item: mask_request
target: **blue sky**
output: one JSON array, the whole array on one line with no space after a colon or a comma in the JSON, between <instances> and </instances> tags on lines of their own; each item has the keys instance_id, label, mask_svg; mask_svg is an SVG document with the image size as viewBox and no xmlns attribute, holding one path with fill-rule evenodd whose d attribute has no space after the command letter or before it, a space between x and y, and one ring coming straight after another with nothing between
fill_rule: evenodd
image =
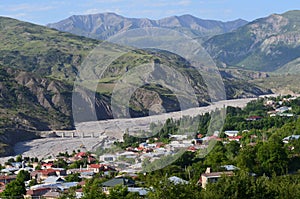
<instances>
[{"instance_id":1,"label":"blue sky","mask_svg":"<svg viewBox=\"0 0 300 199\"><path fill-rule=\"evenodd\" d=\"M233 20L239 18L245 19L249 21L275 13L282 13L289 10L300 10L300 5L298 1L290 0L285 1L281 0L253 0L249 1L237 0L157 0L59 0L40 0L0 0L0 16L6 16L43 25L50 23L59 21L73 15L92 14L106 12L113 12L128 17L148 18L153 19L159 19L164 17L176 15L191 14L200 18L207 19L212 19L224 21Z\"/></svg>"}]
</instances>

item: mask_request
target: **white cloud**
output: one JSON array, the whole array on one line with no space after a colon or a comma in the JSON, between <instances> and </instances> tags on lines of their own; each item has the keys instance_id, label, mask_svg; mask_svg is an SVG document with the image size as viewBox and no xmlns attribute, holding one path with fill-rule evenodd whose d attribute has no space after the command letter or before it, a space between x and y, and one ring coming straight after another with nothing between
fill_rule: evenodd
<instances>
[{"instance_id":1,"label":"white cloud","mask_svg":"<svg viewBox=\"0 0 300 199\"><path fill-rule=\"evenodd\" d=\"M159 1L154 1L156 2L150 1L147 2L148 6L155 7L159 7L174 6L188 6L193 2L190 0L183 0L170 2L170 1L161 0Z\"/></svg>"},{"instance_id":2,"label":"white cloud","mask_svg":"<svg viewBox=\"0 0 300 199\"><path fill-rule=\"evenodd\" d=\"M111 12L118 14L122 14L122 13L121 9L117 8L111 9L101 9L95 8L92 8L85 10L79 14L85 15L92 14L104 13ZM78 14L78 12L70 12L71 15Z\"/></svg>"},{"instance_id":3,"label":"white cloud","mask_svg":"<svg viewBox=\"0 0 300 199\"><path fill-rule=\"evenodd\" d=\"M176 2L176 5L185 6L187 6L191 4L192 2L189 0L183 0Z\"/></svg>"},{"instance_id":4,"label":"white cloud","mask_svg":"<svg viewBox=\"0 0 300 199\"><path fill-rule=\"evenodd\" d=\"M102 12L100 11L102 10L95 8L91 8L93 9L89 9L82 12L84 13L81 13L85 15L90 14L94 14Z\"/></svg>"},{"instance_id":5,"label":"white cloud","mask_svg":"<svg viewBox=\"0 0 300 199\"><path fill-rule=\"evenodd\" d=\"M26 4L20 4L18 5L14 5L7 8L8 11L15 12L23 11L24 12L45 11L55 9L55 7L53 6L38 5Z\"/></svg>"}]
</instances>

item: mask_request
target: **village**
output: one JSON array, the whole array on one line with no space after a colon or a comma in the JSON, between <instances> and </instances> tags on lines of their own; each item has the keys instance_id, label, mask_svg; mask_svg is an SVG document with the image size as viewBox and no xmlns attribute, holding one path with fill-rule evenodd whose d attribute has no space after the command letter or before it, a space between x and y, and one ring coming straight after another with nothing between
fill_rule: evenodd
<instances>
[{"instance_id":1,"label":"village","mask_svg":"<svg viewBox=\"0 0 300 199\"><path fill-rule=\"evenodd\" d=\"M150 139L137 139L144 141L139 143L127 143L127 146L117 150L98 154L88 151L84 145L80 146L77 150L73 150L70 154L66 151L62 151L55 156L41 159L34 157L24 157L20 154L14 158L10 158L5 164L1 166L0 185L0 191L5 192L6 186L18 178L18 176L27 176L23 178L26 191L23 198L59 198L70 189L74 191L76 198L82 198L84 195L84 188L86 181L96 177L103 179L101 185L103 193L109 194L110 190L117 186L126 186L129 192L135 193L142 197L146 196L149 191L151 191L151 187L145 187L142 183L138 183L141 175L145 175L152 170L147 170L152 163L158 162L164 157L173 157L175 162L178 157L175 155L180 152L198 154L203 150L207 150L211 143L216 142L220 142L225 146L232 142L241 148L241 149L247 145L253 146L260 142L268 141L267 135L251 133L251 129L225 129L221 133L217 131L208 136L204 133L198 132L182 134L167 134L167 140L163 140L155 136ZM294 118L296 115L289 103L299 98L290 96L282 98L279 100L265 98L262 105L267 108L265 114L253 115L249 115L242 120L246 125L262 120L266 117L271 118ZM197 185L204 189L208 183L215 182L224 175L229 176L233 176L235 171L241 169L235 165L229 164L220 165L219 169L215 171L208 165L205 171L198 176ZM187 184L191 182L174 175L167 178L172 182L176 184ZM281 139L287 145L291 142L300 138L300 135L295 135L291 133L287 136ZM293 150L293 146L289 146L289 150ZM254 172L250 175L256 175Z\"/></svg>"}]
</instances>

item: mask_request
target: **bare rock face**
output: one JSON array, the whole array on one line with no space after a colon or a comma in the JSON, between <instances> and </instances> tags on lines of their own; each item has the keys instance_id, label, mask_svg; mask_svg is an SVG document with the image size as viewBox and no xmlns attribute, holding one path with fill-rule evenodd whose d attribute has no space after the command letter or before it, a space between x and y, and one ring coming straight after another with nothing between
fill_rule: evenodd
<instances>
[{"instance_id":1,"label":"bare rock face","mask_svg":"<svg viewBox=\"0 0 300 199\"><path fill-rule=\"evenodd\" d=\"M134 107L133 115L133 117L137 115L134 114L134 111L140 111L145 113L147 116L151 111L153 115L154 114L157 114L163 112L163 101L160 96L157 92L148 90L144 88L138 88L134 93L130 101L131 107Z\"/></svg>"},{"instance_id":2,"label":"bare rock face","mask_svg":"<svg viewBox=\"0 0 300 199\"><path fill-rule=\"evenodd\" d=\"M71 114L70 109L66 108L69 106L66 97L61 94L62 90L63 91L73 92L69 89L73 89L70 87L68 87L60 82L43 78L36 77L31 74L32 73L24 72L20 72L15 78L15 79L19 84L28 88L36 97L38 101L41 106L48 110L55 110L57 109L64 114L69 115Z\"/></svg>"}]
</instances>

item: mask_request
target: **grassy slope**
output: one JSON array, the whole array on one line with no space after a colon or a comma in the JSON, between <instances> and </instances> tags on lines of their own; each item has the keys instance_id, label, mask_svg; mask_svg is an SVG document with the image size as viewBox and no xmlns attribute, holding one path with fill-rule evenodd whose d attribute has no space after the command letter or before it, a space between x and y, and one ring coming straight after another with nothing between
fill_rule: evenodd
<instances>
[{"instance_id":1,"label":"grassy slope","mask_svg":"<svg viewBox=\"0 0 300 199\"><path fill-rule=\"evenodd\" d=\"M214 37L205 42L205 46L214 58L219 62L226 63L227 66L233 66L250 70L267 71L274 71L282 67L292 61L300 57L300 42L295 38L299 37L300 17L300 11L292 11L279 15L274 15L264 18L258 19L240 28L233 32L220 35Z\"/></svg>"}]
</instances>

